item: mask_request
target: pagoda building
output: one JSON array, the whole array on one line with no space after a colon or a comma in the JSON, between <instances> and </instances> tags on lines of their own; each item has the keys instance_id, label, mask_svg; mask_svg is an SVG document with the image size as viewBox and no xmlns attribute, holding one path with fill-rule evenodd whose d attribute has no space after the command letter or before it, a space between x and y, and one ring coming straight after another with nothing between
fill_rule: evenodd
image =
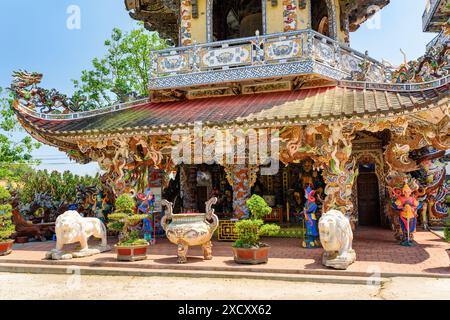
<instances>
[{"instance_id":1,"label":"pagoda building","mask_svg":"<svg viewBox=\"0 0 450 320\"><path fill-rule=\"evenodd\" d=\"M304 206L304 188L308 185L316 190L322 212L332 208L342 210L354 225L395 226L390 210L391 182L400 179L414 179L420 183L423 173L432 176L421 185L420 196L426 198L428 190L433 199L423 214L424 220L439 223L448 214L441 194L446 194L445 168L440 157L450 147L449 130L449 58L448 37L441 35L421 61L406 63L397 70L349 47L349 34L388 4L388 0L127 0L125 4L132 18L145 22L146 28L172 41L173 47L151 53L151 79L148 99L127 102L92 111L76 112L63 102L53 109L30 101L24 93L40 81L40 74L17 74L13 86L17 94L15 109L19 120L28 132L39 141L58 148L80 163L97 162L105 172L104 182L115 195L129 191L139 192L149 179L160 179L162 196L175 203L176 211L204 211L204 202L213 195L220 198L215 210L223 220L248 216L245 201L254 193L261 194L274 209L269 219L282 223L297 223ZM449 0L431 0L424 15L424 30L435 32L445 29ZM195 148L205 149L214 144L217 153L209 157L198 156ZM223 154L216 149L224 135ZM259 152L266 142L267 156ZM208 130L220 133L208 135Z\"/></svg>"}]
</instances>

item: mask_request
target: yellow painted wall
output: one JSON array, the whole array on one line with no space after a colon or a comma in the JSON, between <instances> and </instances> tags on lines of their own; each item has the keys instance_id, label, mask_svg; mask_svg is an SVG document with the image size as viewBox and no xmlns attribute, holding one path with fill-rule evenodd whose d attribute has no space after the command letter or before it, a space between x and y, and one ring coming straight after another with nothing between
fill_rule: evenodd
<instances>
[{"instance_id":1,"label":"yellow painted wall","mask_svg":"<svg viewBox=\"0 0 450 320\"><path fill-rule=\"evenodd\" d=\"M267 12L267 34L284 32L283 17L283 7L282 0L278 1L277 6L272 6L271 1L266 0ZM196 19L192 19L191 29L192 39L200 43L205 43L207 39L206 20L206 0L198 0L198 5L199 17ZM311 1L307 1L307 7L304 9L298 9L297 14L297 29L300 30L310 28L309 21L310 23L310 9ZM339 0L333 0L336 2L337 18L338 40L343 42L345 39L345 32L341 30L340 21L340 13Z\"/></svg>"},{"instance_id":2,"label":"yellow painted wall","mask_svg":"<svg viewBox=\"0 0 450 320\"><path fill-rule=\"evenodd\" d=\"M309 1L307 1L306 3L306 7L307 8L303 9L298 8L297 29L300 30L306 29L310 28L309 22L310 23L311 2Z\"/></svg>"},{"instance_id":3,"label":"yellow painted wall","mask_svg":"<svg viewBox=\"0 0 450 320\"><path fill-rule=\"evenodd\" d=\"M204 43L207 41L206 18L206 0L198 0L198 18L194 19L192 19L191 28L191 32L193 41L197 41L197 43Z\"/></svg>"},{"instance_id":4,"label":"yellow painted wall","mask_svg":"<svg viewBox=\"0 0 450 320\"><path fill-rule=\"evenodd\" d=\"M283 12L283 7L282 0L279 0L277 5L276 6L272 6L271 1L265 0L263 1L266 1L267 15L267 34L283 32L284 31Z\"/></svg>"}]
</instances>

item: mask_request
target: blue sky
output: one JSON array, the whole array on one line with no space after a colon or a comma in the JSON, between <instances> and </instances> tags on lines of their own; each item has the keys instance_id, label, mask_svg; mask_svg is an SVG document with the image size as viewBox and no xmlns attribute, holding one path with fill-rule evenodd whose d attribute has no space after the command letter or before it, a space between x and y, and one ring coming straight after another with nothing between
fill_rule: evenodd
<instances>
[{"instance_id":1,"label":"blue sky","mask_svg":"<svg viewBox=\"0 0 450 320\"><path fill-rule=\"evenodd\" d=\"M22 0L18 1L3 1L0 13L0 87L6 87L10 85L12 70L23 69L44 73L42 87L55 88L69 95L73 90L71 79L79 78L81 71L90 68L92 58L103 55L105 51L103 43L110 35L112 29L116 27L126 30L130 30L137 25L129 16L125 9L123 0ZM351 34L351 47L362 52L368 51L370 56L379 60L384 59L396 65L404 61L399 48L405 51L409 60L415 59L424 53L426 45L435 35L422 32L422 16L425 6L425 0L391 0L391 4L381 11L379 24L372 22L361 26L359 30ZM51 147L44 146L33 154L36 158L44 159L41 168L72 171L79 174L95 174L98 170L97 164L81 165L71 163L64 154ZM69 30L66 25L68 17L67 8L71 5L77 5L81 10L81 28L77 30ZM15 137L21 137L24 133L17 133Z\"/></svg>"}]
</instances>

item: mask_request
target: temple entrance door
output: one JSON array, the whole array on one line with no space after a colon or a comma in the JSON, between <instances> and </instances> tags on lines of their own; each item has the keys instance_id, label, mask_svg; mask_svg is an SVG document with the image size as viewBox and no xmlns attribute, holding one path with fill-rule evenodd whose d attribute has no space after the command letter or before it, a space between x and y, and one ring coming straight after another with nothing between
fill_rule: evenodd
<instances>
[{"instance_id":1,"label":"temple entrance door","mask_svg":"<svg viewBox=\"0 0 450 320\"><path fill-rule=\"evenodd\" d=\"M380 211L380 202L379 195L378 178L374 172L363 172L359 174L357 179L358 201L358 216L359 214L358 224L362 226L381 226Z\"/></svg>"},{"instance_id":2,"label":"temple entrance door","mask_svg":"<svg viewBox=\"0 0 450 320\"><path fill-rule=\"evenodd\" d=\"M204 213L206 210L205 203L208 199L207 198L208 194L207 196L208 191L206 186L197 186L197 208L200 213Z\"/></svg>"}]
</instances>

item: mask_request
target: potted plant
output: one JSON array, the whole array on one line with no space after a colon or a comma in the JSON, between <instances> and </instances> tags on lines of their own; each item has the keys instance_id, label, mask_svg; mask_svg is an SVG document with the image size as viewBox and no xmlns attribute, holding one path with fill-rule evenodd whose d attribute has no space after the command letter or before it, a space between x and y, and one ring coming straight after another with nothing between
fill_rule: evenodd
<instances>
[{"instance_id":1,"label":"potted plant","mask_svg":"<svg viewBox=\"0 0 450 320\"><path fill-rule=\"evenodd\" d=\"M450 242L450 218L447 218L445 223L444 232L445 241ZM448 254L450 260L450 248L448 249L446 249L447 254Z\"/></svg>"},{"instance_id":2,"label":"potted plant","mask_svg":"<svg viewBox=\"0 0 450 320\"><path fill-rule=\"evenodd\" d=\"M107 224L108 230L120 233L119 234L119 241L115 246L117 253L117 260L122 261L132 261L145 260L147 257L147 249L150 245L146 240L139 237L139 231L132 231L131 228L141 222L146 216L142 214L136 214L136 207L134 199L128 194L123 194L116 199L115 204L115 210L113 214L108 215L109 223Z\"/></svg>"},{"instance_id":3,"label":"potted plant","mask_svg":"<svg viewBox=\"0 0 450 320\"><path fill-rule=\"evenodd\" d=\"M232 247L234 254L234 259L236 263L245 264L258 264L267 262L270 246L264 243L260 242L260 237L267 235L271 236L275 235L279 232L280 227L274 224L265 224L262 218L271 213L272 208L268 206L264 199L257 195L253 195L246 203L252 215L250 219L241 220L236 223L236 230L238 234L238 238Z\"/></svg>"},{"instance_id":4,"label":"potted plant","mask_svg":"<svg viewBox=\"0 0 450 320\"><path fill-rule=\"evenodd\" d=\"M11 197L10 193L4 188L0 186L0 256L10 254L12 250L12 246L14 242L10 237L15 233L15 227L12 221L12 206L8 202Z\"/></svg>"}]
</instances>

